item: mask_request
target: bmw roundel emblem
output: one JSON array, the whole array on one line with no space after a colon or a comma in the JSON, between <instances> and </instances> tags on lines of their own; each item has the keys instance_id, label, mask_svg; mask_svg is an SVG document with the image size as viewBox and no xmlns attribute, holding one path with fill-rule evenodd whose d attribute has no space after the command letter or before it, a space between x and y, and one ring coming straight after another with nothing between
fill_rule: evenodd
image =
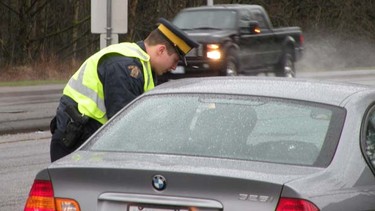
<instances>
[{"instance_id":1,"label":"bmw roundel emblem","mask_svg":"<svg viewBox=\"0 0 375 211\"><path fill-rule=\"evenodd\" d=\"M161 191L165 189L167 184L166 181L166 179L161 175L155 175L154 177L153 175L152 184L153 186L156 190Z\"/></svg>"}]
</instances>

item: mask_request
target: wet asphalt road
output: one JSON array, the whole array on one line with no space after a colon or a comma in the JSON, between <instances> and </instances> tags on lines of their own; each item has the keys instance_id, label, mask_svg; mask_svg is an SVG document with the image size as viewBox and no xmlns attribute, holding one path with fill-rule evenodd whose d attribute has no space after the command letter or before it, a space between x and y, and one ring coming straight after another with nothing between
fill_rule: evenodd
<instances>
[{"instance_id":1,"label":"wet asphalt road","mask_svg":"<svg viewBox=\"0 0 375 211\"><path fill-rule=\"evenodd\" d=\"M37 172L50 164L49 151L50 134L48 130L49 122L54 114L56 108L62 91L63 85L47 85L43 86L13 87L0 87L0 176L0 210L9 211L23 210L25 202L27 198L30 187Z\"/></svg>"},{"instance_id":2,"label":"wet asphalt road","mask_svg":"<svg viewBox=\"0 0 375 211\"><path fill-rule=\"evenodd\" d=\"M41 86L11 87L0 87L0 135L10 133L32 131L44 130L48 129L49 122L52 118L58 105L58 101L61 96L63 85L45 85Z\"/></svg>"},{"instance_id":3,"label":"wet asphalt road","mask_svg":"<svg viewBox=\"0 0 375 211\"><path fill-rule=\"evenodd\" d=\"M0 211L14 211L23 210L30 188L34 178L38 171L50 164L49 155L49 150L50 134L46 132L33 132L35 133L30 133L6 135L0 136L0 191Z\"/></svg>"}]
</instances>

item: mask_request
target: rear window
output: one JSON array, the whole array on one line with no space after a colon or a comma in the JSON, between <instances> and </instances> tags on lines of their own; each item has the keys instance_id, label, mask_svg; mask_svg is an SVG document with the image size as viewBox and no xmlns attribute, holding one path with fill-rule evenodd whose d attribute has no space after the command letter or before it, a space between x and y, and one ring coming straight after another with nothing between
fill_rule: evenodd
<instances>
[{"instance_id":1,"label":"rear window","mask_svg":"<svg viewBox=\"0 0 375 211\"><path fill-rule=\"evenodd\" d=\"M300 101L276 99L272 98L219 95L180 95L162 95L143 97L118 115L97 134L83 149L98 151L108 151L146 153L174 154L192 156L201 156L270 162L314 166L327 166L332 158L338 141L345 116L345 110L337 107Z\"/></svg>"},{"instance_id":2,"label":"rear window","mask_svg":"<svg viewBox=\"0 0 375 211\"><path fill-rule=\"evenodd\" d=\"M179 13L174 19L173 23L181 29L185 30L194 29L232 29L236 28L236 23L237 17L236 19L237 12L230 10L200 10L198 11L187 11Z\"/></svg>"}]
</instances>

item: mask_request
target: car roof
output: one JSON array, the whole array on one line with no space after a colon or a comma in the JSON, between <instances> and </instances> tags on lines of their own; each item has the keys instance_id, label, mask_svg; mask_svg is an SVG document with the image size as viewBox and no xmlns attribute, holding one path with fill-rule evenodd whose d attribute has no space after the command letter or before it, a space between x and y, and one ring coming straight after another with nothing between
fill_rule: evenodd
<instances>
[{"instance_id":1,"label":"car roof","mask_svg":"<svg viewBox=\"0 0 375 211\"><path fill-rule=\"evenodd\" d=\"M337 82L325 80L288 78L275 77L243 76L227 77L212 77L190 78L186 78L167 82L158 86L146 94L177 93L204 93L225 94L244 95L261 96L292 99L308 101L334 105L339 106L344 100L357 93L370 90L375 91L374 87L346 82Z\"/></svg>"},{"instance_id":2,"label":"car roof","mask_svg":"<svg viewBox=\"0 0 375 211\"><path fill-rule=\"evenodd\" d=\"M258 5L244 4L217 4L213 5L210 5L212 6L207 5L196 7L192 7L183 9L183 11L208 10L223 9L227 9L238 10L246 8L249 9L262 9L262 7Z\"/></svg>"}]
</instances>

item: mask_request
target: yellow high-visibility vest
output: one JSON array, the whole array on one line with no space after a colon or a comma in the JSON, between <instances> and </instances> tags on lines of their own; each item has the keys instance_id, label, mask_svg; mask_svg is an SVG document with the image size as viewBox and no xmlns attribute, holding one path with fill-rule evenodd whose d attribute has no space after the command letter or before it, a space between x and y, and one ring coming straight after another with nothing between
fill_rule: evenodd
<instances>
[{"instance_id":1,"label":"yellow high-visibility vest","mask_svg":"<svg viewBox=\"0 0 375 211\"><path fill-rule=\"evenodd\" d=\"M101 50L90 57L83 63L79 69L70 79L63 91L63 94L73 99L78 105L78 109L81 114L88 116L103 124L108 121L104 99L103 85L100 80L97 72L99 59L109 53L117 53L125 56L138 58L142 64L143 68L144 84L143 91L145 92L154 88L154 83L151 68L149 55L136 44L134 43L121 43L117 44L111 45Z\"/></svg>"}]
</instances>

